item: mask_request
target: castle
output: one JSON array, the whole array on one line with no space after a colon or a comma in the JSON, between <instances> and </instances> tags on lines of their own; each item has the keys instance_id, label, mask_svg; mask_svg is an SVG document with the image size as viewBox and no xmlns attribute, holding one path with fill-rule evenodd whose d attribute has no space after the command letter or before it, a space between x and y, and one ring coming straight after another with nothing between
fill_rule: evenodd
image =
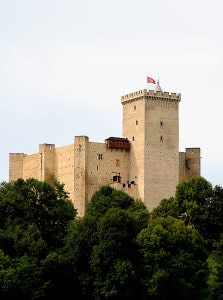
<instances>
[{"instance_id":1,"label":"castle","mask_svg":"<svg viewBox=\"0 0 223 300\"><path fill-rule=\"evenodd\" d=\"M150 211L158 205L163 198L168 198L175 195L176 186L179 182L186 181L190 178L200 176L200 148L186 148L186 152L179 152L179 104L182 94L163 92L158 82L154 90L140 90L121 97L121 102L123 110L123 132L122 137L109 137L102 143L90 142L88 136L75 136L73 144L57 148L52 144L39 144L39 153L28 155L21 153L9 153L9 182L21 178L26 179L32 177L42 181L51 182L55 179L64 184L64 187L78 212L78 216L84 216L86 205L91 199L93 193L103 185L109 185L117 189L124 191L136 199L141 199Z\"/></svg>"}]
</instances>

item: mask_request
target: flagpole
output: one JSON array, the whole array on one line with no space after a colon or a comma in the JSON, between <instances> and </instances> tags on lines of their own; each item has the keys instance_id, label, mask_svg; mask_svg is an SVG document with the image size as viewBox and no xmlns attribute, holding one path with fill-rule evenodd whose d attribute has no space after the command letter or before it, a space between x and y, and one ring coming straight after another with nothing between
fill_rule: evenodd
<instances>
[{"instance_id":1,"label":"flagpole","mask_svg":"<svg viewBox=\"0 0 223 300\"><path fill-rule=\"evenodd\" d=\"M156 81L152 78L147 76L147 90L149 90L149 83L154 84L156 84Z\"/></svg>"}]
</instances>

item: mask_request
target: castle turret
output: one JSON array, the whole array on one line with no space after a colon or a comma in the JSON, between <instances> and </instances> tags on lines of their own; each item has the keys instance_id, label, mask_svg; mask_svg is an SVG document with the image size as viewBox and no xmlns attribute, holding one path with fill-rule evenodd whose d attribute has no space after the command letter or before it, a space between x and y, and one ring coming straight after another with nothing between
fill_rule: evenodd
<instances>
[{"instance_id":1,"label":"castle turret","mask_svg":"<svg viewBox=\"0 0 223 300\"><path fill-rule=\"evenodd\" d=\"M54 169L55 171L55 145L53 144L45 144L47 143L39 145L39 149L40 161L39 165L40 173L40 180L45 181L49 183L52 183L55 178Z\"/></svg>"},{"instance_id":2,"label":"castle turret","mask_svg":"<svg viewBox=\"0 0 223 300\"><path fill-rule=\"evenodd\" d=\"M179 155L180 162L179 182L186 181L193 177L199 177L200 175L200 148L186 148L186 151L184 152L180 152Z\"/></svg>"},{"instance_id":3,"label":"castle turret","mask_svg":"<svg viewBox=\"0 0 223 300\"><path fill-rule=\"evenodd\" d=\"M9 177L10 181L13 181L18 179L19 178L23 178L23 171L24 157L26 157L27 156L23 153L10 153L9 156Z\"/></svg>"},{"instance_id":4,"label":"castle turret","mask_svg":"<svg viewBox=\"0 0 223 300\"><path fill-rule=\"evenodd\" d=\"M160 200L174 195L176 186L179 182L179 113L178 106L181 99L181 94L164 92L163 93L158 81L155 91L151 90L141 90L137 92L126 95L121 98L121 102L123 106L123 137L128 138L131 142L129 174L130 172L130 180L135 180L138 185L138 197L143 200L150 211L159 204Z\"/></svg>"}]
</instances>

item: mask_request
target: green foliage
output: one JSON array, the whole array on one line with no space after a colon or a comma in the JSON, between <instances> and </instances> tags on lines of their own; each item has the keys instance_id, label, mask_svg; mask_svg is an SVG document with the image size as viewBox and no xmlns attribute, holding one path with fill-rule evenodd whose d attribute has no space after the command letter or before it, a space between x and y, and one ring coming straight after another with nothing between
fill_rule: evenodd
<instances>
[{"instance_id":1,"label":"green foliage","mask_svg":"<svg viewBox=\"0 0 223 300\"><path fill-rule=\"evenodd\" d=\"M94 194L84 217L75 219L76 212L65 191L63 185L57 182L51 185L31 179L25 181L21 179L12 183L2 183L0 187L0 299L49 300L64 297L65 294L67 299L94 300L117 299L157 299L161 300L176 299L222 299L223 292L222 241L220 237L222 230L222 198L223 192L221 187L212 188L210 184L201 177L178 185L176 196L169 199L164 199L160 204L150 215L144 204L139 200L135 200L123 192L114 189L108 186L103 186ZM208 254L206 241L212 241L213 252ZM210 298L207 289L207 277L210 294Z\"/></svg>"},{"instance_id":2,"label":"green foliage","mask_svg":"<svg viewBox=\"0 0 223 300\"><path fill-rule=\"evenodd\" d=\"M201 176L198 178L193 178L187 182L180 183L177 187L176 192L176 196L169 199L163 199L158 207L150 214L152 218L161 216L164 217L171 216L183 220L185 224L196 228L208 242L210 247L220 237L220 233L223 232L223 192L222 188L217 186L213 189L211 184Z\"/></svg>"},{"instance_id":3,"label":"green foliage","mask_svg":"<svg viewBox=\"0 0 223 300\"><path fill-rule=\"evenodd\" d=\"M210 299L216 300L220 300L223 299L223 234L222 234L219 242L215 244L215 248L214 250L210 255L210 256L208 260L210 273L208 282L209 284L211 295Z\"/></svg>"},{"instance_id":4,"label":"green foliage","mask_svg":"<svg viewBox=\"0 0 223 300\"><path fill-rule=\"evenodd\" d=\"M213 189L212 194L209 199L207 210L208 210L208 217L205 224L205 236L209 241L210 245L220 240L220 235L223 234L223 188L219 186L215 186Z\"/></svg>"},{"instance_id":5,"label":"green foliage","mask_svg":"<svg viewBox=\"0 0 223 300\"><path fill-rule=\"evenodd\" d=\"M133 292L131 288L135 285L136 277L134 269L134 252L136 255L136 250L133 241L135 237L132 224L132 220L126 212L117 208L111 208L98 222L97 227L98 243L92 248L91 267L95 275L94 284L95 287L94 292L96 297L103 297L107 298L112 297L124 297L128 294ZM123 269L126 265L129 269ZM121 279L120 277L122 273L123 277Z\"/></svg>"},{"instance_id":6,"label":"green foliage","mask_svg":"<svg viewBox=\"0 0 223 300\"><path fill-rule=\"evenodd\" d=\"M171 216L177 218L179 217L181 209L179 203L176 198L172 197L170 198L161 200L160 204L155 208L153 210L151 213L151 217L155 218L158 217L166 217Z\"/></svg>"},{"instance_id":7,"label":"green foliage","mask_svg":"<svg viewBox=\"0 0 223 300\"><path fill-rule=\"evenodd\" d=\"M93 299L93 288L94 276L92 270L91 272L90 264L93 246L97 244L97 228L96 219L90 216L86 216L81 219L76 220L72 225L71 223L67 235L65 239L66 245L63 252L70 266L72 266L74 277L76 273L78 283L76 284L80 292L79 299Z\"/></svg>"},{"instance_id":8,"label":"green foliage","mask_svg":"<svg viewBox=\"0 0 223 300\"><path fill-rule=\"evenodd\" d=\"M202 235L204 236L206 227L206 222L208 218L208 208L209 200L212 194L212 185L206 180L202 176L197 178L193 178L187 182L184 182L178 185L176 191L176 200L178 201L180 209L181 217L184 219L185 223L194 227L199 230Z\"/></svg>"},{"instance_id":9,"label":"green foliage","mask_svg":"<svg viewBox=\"0 0 223 300\"><path fill-rule=\"evenodd\" d=\"M186 182L179 183L176 189L176 197L183 207L184 201L192 201L196 200L197 203L205 205L206 201L206 200L212 193L212 185L205 178L201 177L195 177Z\"/></svg>"},{"instance_id":10,"label":"green foliage","mask_svg":"<svg viewBox=\"0 0 223 300\"><path fill-rule=\"evenodd\" d=\"M0 187L0 299L53 299L59 294L60 288L64 290L65 284L62 288L58 283L63 282L64 275L63 262L58 253L57 260L53 260L51 264L46 263L52 255L53 252L59 252L65 244L63 240L66 235L70 222L75 220L76 211L63 188L63 185L57 182L52 185L32 179L24 180L19 178L16 182L2 183ZM55 265L59 265L56 269L60 271L55 273ZM56 280L59 276L55 274L60 274L60 280ZM54 273L53 277L48 275Z\"/></svg>"},{"instance_id":11,"label":"green foliage","mask_svg":"<svg viewBox=\"0 0 223 300\"><path fill-rule=\"evenodd\" d=\"M76 215L76 211L74 208L72 203L68 199L67 193L63 191L63 186L56 182L52 186L44 182L41 182L34 179L22 180L24 179L18 179L17 181L3 184L0 189L0 229L5 230L10 227L14 227L18 225L22 226L25 231L30 224L35 224L40 232L43 239L49 247L55 247L61 245L62 238L66 232L66 229L70 221L74 219Z\"/></svg>"},{"instance_id":12,"label":"green foliage","mask_svg":"<svg viewBox=\"0 0 223 300\"><path fill-rule=\"evenodd\" d=\"M103 215L109 208L113 207L117 207L121 209L128 209L129 207L134 206L134 199L132 198L127 194L122 191L116 190L109 186L103 186L97 191L96 191L92 197L91 201L88 205L86 209L86 215L90 215L92 216L99 217Z\"/></svg>"},{"instance_id":13,"label":"green foliage","mask_svg":"<svg viewBox=\"0 0 223 300\"><path fill-rule=\"evenodd\" d=\"M162 218L162 217L150 220L148 228L142 230L138 236L137 241L141 255L141 267L142 271L141 275L142 287L145 297L151 297L151 299L188 299L188 295L193 299L202 299L207 287L206 284L207 268L205 264L207 255L205 243L200 234L196 230L186 226L180 221L172 217Z\"/></svg>"},{"instance_id":14,"label":"green foliage","mask_svg":"<svg viewBox=\"0 0 223 300\"><path fill-rule=\"evenodd\" d=\"M209 288L211 292L211 299L223 299L223 287L221 283L223 282L222 273L222 260L223 262L221 243L220 237L223 233L223 189L219 186L212 187L210 183L201 177L202 178L194 178L187 182L182 183L177 186L176 197L168 199L164 199L156 209L155 208L150 217L155 218L161 216L165 217L172 216L183 221L186 226L189 226L197 229L207 243L208 248L210 255L208 260L210 276L209 277Z\"/></svg>"},{"instance_id":15,"label":"green foliage","mask_svg":"<svg viewBox=\"0 0 223 300\"><path fill-rule=\"evenodd\" d=\"M87 208L85 216L81 220L77 220L70 228L69 233L66 239L67 245L65 251L69 257L70 262L77 273L82 290L81 292L83 299L124 299L137 298L137 286L138 278L136 277L137 261L138 254L135 242L137 235L142 229L147 227L149 214L142 201L136 201L121 191L118 191L110 187L104 186L99 189L93 196Z\"/></svg>"}]
</instances>

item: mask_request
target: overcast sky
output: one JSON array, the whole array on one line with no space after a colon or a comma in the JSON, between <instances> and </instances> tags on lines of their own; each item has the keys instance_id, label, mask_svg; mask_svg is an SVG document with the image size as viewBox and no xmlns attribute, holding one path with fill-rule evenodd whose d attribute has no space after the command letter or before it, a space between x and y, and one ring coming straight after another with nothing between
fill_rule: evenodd
<instances>
[{"instance_id":1,"label":"overcast sky","mask_svg":"<svg viewBox=\"0 0 223 300\"><path fill-rule=\"evenodd\" d=\"M180 151L184 151L188 147L201 147L201 174L213 185L223 185L223 143L222 139L223 99L221 92L223 80L223 17L222 0L167 0L154 1L148 0L5 0L0 0L0 99L1 103L0 116L0 181L8 181L9 171L9 153L19 152L29 154L38 153L39 144L52 143L57 147L73 144L74 136L85 135L93 142L102 142L110 136L122 137L122 115L121 96L133 92L147 88L146 79L147 75L159 81L163 91L181 93L181 99L179 112L180 124ZM154 85L148 87L153 90Z\"/></svg>"}]
</instances>

